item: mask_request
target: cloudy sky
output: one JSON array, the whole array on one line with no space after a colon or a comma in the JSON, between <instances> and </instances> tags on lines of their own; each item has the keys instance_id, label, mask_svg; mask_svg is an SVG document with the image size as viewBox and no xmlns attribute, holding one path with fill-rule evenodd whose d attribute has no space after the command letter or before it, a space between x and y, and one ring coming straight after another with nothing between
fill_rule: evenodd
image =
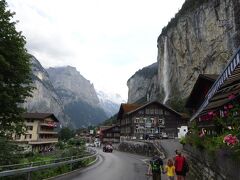
<instances>
[{"instance_id":1,"label":"cloudy sky","mask_svg":"<svg viewBox=\"0 0 240 180\"><path fill-rule=\"evenodd\" d=\"M120 94L123 98L127 99L127 95L128 89L126 84L128 79L138 70L157 61L157 39L162 29L181 7L185 0L7 0L10 9L16 12L15 19L19 20L17 28L22 31L27 41L27 48L31 54L35 55L44 67L64 66L69 65L76 67L79 72L87 79L93 83L96 89Z\"/></svg>"}]
</instances>

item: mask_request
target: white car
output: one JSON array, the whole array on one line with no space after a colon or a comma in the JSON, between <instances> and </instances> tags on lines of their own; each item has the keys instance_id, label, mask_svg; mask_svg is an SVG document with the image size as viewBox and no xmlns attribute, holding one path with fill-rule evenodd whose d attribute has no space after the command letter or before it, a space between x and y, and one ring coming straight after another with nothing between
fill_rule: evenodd
<instances>
[{"instance_id":1,"label":"white car","mask_svg":"<svg viewBox=\"0 0 240 180\"><path fill-rule=\"evenodd\" d=\"M162 139L168 139L168 137L167 133L162 133L161 136Z\"/></svg>"}]
</instances>

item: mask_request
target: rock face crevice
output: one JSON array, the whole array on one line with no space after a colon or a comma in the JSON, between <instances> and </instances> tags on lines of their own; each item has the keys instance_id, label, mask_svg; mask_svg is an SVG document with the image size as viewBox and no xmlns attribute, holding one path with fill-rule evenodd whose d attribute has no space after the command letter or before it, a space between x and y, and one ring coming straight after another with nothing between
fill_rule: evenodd
<instances>
[{"instance_id":1,"label":"rock face crevice","mask_svg":"<svg viewBox=\"0 0 240 180\"><path fill-rule=\"evenodd\" d=\"M171 26L169 25L165 28L163 30L157 41L158 45L158 64L159 62L158 74L162 74L163 70L164 54L164 40L167 36L168 43L169 77L171 98L180 96L185 99L189 94L199 74L203 73L214 74L219 74L224 68L232 54L239 46L239 13L239 0L215 0L213 1L205 1L193 10L185 10L185 12L181 11L181 15L176 15L177 17L170 22ZM160 92L163 93L163 77L159 75ZM193 0L189 0L185 2L190 2Z\"/></svg>"}]
</instances>

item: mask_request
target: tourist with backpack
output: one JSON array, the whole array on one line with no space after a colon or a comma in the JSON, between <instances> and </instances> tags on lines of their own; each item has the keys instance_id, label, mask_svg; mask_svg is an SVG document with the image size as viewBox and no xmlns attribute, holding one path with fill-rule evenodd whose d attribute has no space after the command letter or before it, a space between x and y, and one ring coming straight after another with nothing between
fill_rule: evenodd
<instances>
[{"instance_id":1,"label":"tourist with backpack","mask_svg":"<svg viewBox=\"0 0 240 180\"><path fill-rule=\"evenodd\" d=\"M189 170L188 164L185 157L181 155L181 152L177 150L175 151L176 153L175 162L174 166L175 164L175 172L177 176L177 180L185 180L186 174Z\"/></svg>"},{"instance_id":2,"label":"tourist with backpack","mask_svg":"<svg viewBox=\"0 0 240 180\"><path fill-rule=\"evenodd\" d=\"M153 176L153 180L161 180L161 172L163 172L163 162L161 158L157 155L154 155L152 159L150 161L148 171L148 175L152 175Z\"/></svg>"}]
</instances>

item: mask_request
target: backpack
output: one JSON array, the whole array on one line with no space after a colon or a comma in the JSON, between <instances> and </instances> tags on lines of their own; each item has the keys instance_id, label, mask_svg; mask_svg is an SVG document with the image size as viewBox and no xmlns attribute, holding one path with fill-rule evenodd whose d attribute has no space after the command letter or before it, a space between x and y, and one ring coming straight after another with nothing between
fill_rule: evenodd
<instances>
[{"instance_id":1,"label":"backpack","mask_svg":"<svg viewBox=\"0 0 240 180\"><path fill-rule=\"evenodd\" d=\"M160 163L159 159L154 159L156 160L151 160L150 163L152 170L153 173L160 173Z\"/></svg>"},{"instance_id":2,"label":"backpack","mask_svg":"<svg viewBox=\"0 0 240 180\"><path fill-rule=\"evenodd\" d=\"M184 161L183 168L183 172L185 172L185 173L189 172L189 166L185 158Z\"/></svg>"}]
</instances>

